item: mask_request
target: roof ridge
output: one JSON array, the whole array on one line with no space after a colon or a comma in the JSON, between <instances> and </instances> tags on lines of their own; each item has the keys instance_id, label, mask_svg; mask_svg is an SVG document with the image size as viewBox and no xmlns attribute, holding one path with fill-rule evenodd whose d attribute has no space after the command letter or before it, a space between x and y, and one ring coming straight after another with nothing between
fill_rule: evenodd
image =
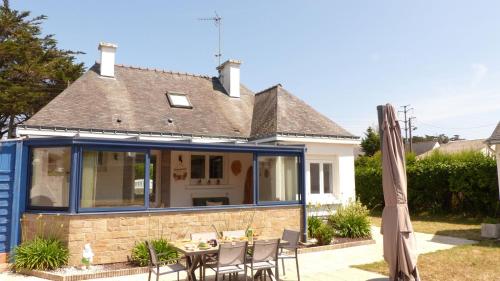
<instances>
[{"instance_id":1,"label":"roof ridge","mask_svg":"<svg viewBox=\"0 0 500 281\"><path fill-rule=\"evenodd\" d=\"M254 94L256 95L266 92L274 88L281 87L283 87L281 83L277 83L279 84L276 84L265 89L257 92Z\"/></svg>"},{"instance_id":2,"label":"roof ridge","mask_svg":"<svg viewBox=\"0 0 500 281\"><path fill-rule=\"evenodd\" d=\"M167 70L155 68L151 68L135 66L122 64L115 64L115 66L132 69L148 71L160 72L164 73L189 76L201 78L212 79L212 76L197 74L185 72L180 72ZM96 62L96 64L101 64L98 62Z\"/></svg>"}]
</instances>

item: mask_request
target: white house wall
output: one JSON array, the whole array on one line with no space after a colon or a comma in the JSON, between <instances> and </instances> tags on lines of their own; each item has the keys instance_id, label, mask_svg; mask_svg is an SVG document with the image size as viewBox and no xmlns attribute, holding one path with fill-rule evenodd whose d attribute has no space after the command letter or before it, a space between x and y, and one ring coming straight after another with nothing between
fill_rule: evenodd
<instances>
[{"instance_id":1,"label":"white house wall","mask_svg":"<svg viewBox=\"0 0 500 281\"><path fill-rule=\"evenodd\" d=\"M242 204L244 195L245 178L247 173L247 169L252 166L253 158L253 154L237 153L213 153L224 156L224 172L228 178L227 183L219 185L190 185L190 158L191 152L177 151L172 151L171 164L172 169L171 174L171 184L170 189L171 207L187 207L192 206L192 198L199 197L228 197L231 204ZM173 174L173 169L179 165L178 160L182 154L183 164L187 169L187 176L185 180L175 180ZM242 164L241 172L238 175L234 175L230 167L233 160L240 160ZM204 152L197 152L194 154L200 154Z\"/></svg>"},{"instance_id":2,"label":"white house wall","mask_svg":"<svg viewBox=\"0 0 500 281\"><path fill-rule=\"evenodd\" d=\"M305 157L306 159L306 179L307 203L316 204L345 204L351 201L355 200L355 187L354 152L355 144L314 143L310 142L305 143L307 150ZM315 160L333 162L333 180L334 196L319 196L311 194L309 163Z\"/></svg>"},{"instance_id":3,"label":"white house wall","mask_svg":"<svg viewBox=\"0 0 500 281\"><path fill-rule=\"evenodd\" d=\"M498 143L496 146L496 153L497 169L497 174L498 180L499 192L500 194L500 146Z\"/></svg>"}]
</instances>

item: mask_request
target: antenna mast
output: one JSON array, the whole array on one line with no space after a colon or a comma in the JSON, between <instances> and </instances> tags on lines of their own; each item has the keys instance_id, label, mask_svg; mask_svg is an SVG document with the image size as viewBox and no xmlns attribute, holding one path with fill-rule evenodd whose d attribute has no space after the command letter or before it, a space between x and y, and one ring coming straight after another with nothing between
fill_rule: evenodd
<instances>
[{"instance_id":1,"label":"antenna mast","mask_svg":"<svg viewBox=\"0 0 500 281\"><path fill-rule=\"evenodd\" d=\"M222 55L221 50L221 34L222 16L221 18L215 10L215 15L214 17L206 18L200 18L197 20L204 21L213 21L215 25L218 29L218 53L214 56L218 58L218 66L221 65L221 59Z\"/></svg>"}]
</instances>

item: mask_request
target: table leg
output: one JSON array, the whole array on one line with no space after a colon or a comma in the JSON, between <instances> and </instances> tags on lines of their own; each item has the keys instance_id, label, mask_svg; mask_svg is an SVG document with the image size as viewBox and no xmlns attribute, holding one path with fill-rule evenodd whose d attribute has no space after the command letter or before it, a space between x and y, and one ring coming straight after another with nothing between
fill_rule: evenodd
<instances>
[{"instance_id":1,"label":"table leg","mask_svg":"<svg viewBox=\"0 0 500 281\"><path fill-rule=\"evenodd\" d=\"M187 259L187 276L189 281L197 281L196 275L195 272L197 268L198 260L197 256L188 256Z\"/></svg>"}]
</instances>

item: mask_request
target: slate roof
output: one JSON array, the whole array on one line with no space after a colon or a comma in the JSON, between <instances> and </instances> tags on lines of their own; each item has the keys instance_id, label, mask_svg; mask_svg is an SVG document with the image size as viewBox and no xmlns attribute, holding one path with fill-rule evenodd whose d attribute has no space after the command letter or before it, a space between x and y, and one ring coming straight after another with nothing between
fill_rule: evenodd
<instances>
[{"instance_id":1,"label":"slate roof","mask_svg":"<svg viewBox=\"0 0 500 281\"><path fill-rule=\"evenodd\" d=\"M106 78L99 75L99 63L95 65L25 123L25 128L47 128L75 130L97 130L123 132L159 133L179 135L219 137L251 139L285 133L291 134L331 136L347 138L357 138L329 119L316 111L308 105L279 86L275 86L256 94L241 84L241 98L228 97L218 78L198 75L140 68L120 65L115 65L115 78ZM166 96L167 91L186 93L193 107L189 109L171 107Z\"/></svg>"},{"instance_id":2,"label":"slate roof","mask_svg":"<svg viewBox=\"0 0 500 281\"><path fill-rule=\"evenodd\" d=\"M436 141L424 141L426 142L421 142L413 143L412 146L413 151L417 156L434 149L434 148L438 142Z\"/></svg>"},{"instance_id":3,"label":"slate roof","mask_svg":"<svg viewBox=\"0 0 500 281\"><path fill-rule=\"evenodd\" d=\"M489 143L496 144L500 143L500 122L499 122L496 127L492 134L488 140Z\"/></svg>"},{"instance_id":4,"label":"slate roof","mask_svg":"<svg viewBox=\"0 0 500 281\"><path fill-rule=\"evenodd\" d=\"M441 144L440 147L422 154L421 157L425 157L432 154L435 151L445 154L450 154L462 152L467 151L480 151L487 148L485 139L478 139L474 140L469 140L451 141L445 144Z\"/></svg>"}]
</instances>

